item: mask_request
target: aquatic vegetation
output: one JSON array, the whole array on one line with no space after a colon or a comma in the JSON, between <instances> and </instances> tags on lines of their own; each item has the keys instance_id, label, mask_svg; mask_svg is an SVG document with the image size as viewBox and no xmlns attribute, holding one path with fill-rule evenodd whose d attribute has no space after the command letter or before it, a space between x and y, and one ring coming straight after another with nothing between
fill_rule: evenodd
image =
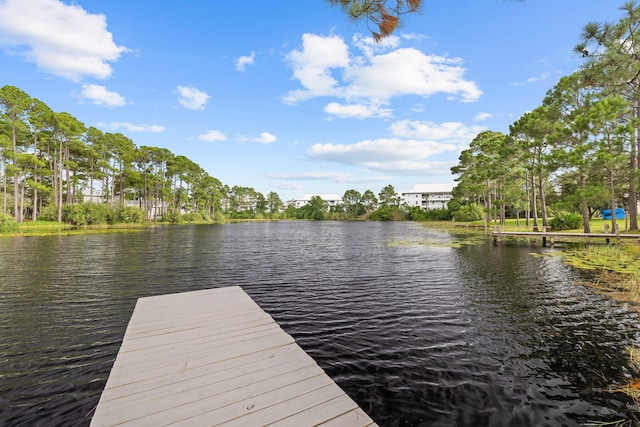
<instances>
[{"instance_id":1,"label":"aquatic vegetation","mask_svg":"<svg viewBox=\"0 0 640 427\"><path fill-rule=\"evenodd\" d=\"M608 271L626 274L635 274L640 273L640 252L637 245L632 244L610 245L596 245L592 244L565 251L563 255L565 262L577 268L583 269Z\"/></svg>"}]
</instances>

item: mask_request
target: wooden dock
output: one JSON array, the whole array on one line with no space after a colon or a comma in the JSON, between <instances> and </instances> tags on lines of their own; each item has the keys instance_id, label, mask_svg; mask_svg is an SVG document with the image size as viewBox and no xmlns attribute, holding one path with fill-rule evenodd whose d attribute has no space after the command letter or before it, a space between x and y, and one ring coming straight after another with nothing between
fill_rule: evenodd
<instances>
[{"instance_id":1,"label":"wooden dock","mask_svg":"<svg viewBox=\"0 0 640 427\"><path fill-rule=\"evenodd\" d=\"M123 342L91 422L91 426L267 426L373 426L377 425L326 374L309 355L304 352L286 332L239 287L223 288L143 298L138 300L125 334Z\"/></svg>"},{"instance_id":2,"label":"wooden dock","mask_svg":"<svg viewBox=\"0 0 640 427\"><path fill-rule=\"evenodd\" d=\"M610 243L611 240L615 240L619 243L623 239L640 239L640 234L625 234L603 233L581 233L559 232L551 232L545 231L539 232L517 231L493 231L492 234L495 242L499 242L504 237L518 237L541 238L543 246L547 246L547 240L552 248L557 238L562 239L562 238L570 240L581 239L604 239L606 243Z\"/></svg>"}]
</instances>

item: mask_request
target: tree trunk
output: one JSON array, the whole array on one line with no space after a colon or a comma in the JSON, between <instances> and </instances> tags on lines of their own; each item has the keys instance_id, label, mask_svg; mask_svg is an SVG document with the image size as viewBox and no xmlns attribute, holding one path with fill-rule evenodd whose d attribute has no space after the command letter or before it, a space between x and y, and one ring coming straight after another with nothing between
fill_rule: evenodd
<instances>
[{"instance_id":1,"label":"tree trunk","mask_svg":"<svg viewBox=\"0 0 640 427\"><path fill-rule=\"evenodd\" d=\"M6 167L6 159L3 158L3 171L2 175L3 191L3 213L6 214L7 212L7 202L8 196L7 192Z\"/></svg>"},{"instance_id":2,"label":"tree trunk","mask_svg":"<svg viewBox=\"0 0 640 427\"><path fill-rule=\"evenodd\" d=\"M62 141L60 141L60 145L58 155L57 176L58 174L58 222L62 222L62 216L63 194L63 181L62 177L63 165L63 150Z\"/></svg>"},{"instance_id":3,"label":"tree trunk","mask_svg":"<svg viewBox=\"0 0 640 427\"><path fill-rule=\"evenodd\" d=\"M634 231L638 231L638 224L637 220L638 214L638 203L637 186L639 182L639 178L637 174L638 170L638 166L640 163L640 125L636 129L636 143L631 142L630 164L631 176L629 181L628 194L628 198L629 204L628 208L629 224L629 230ZM637 120L640 120L640 102L636 104L635 112Z\"/></svg>"},{"instance_id":4,"label":"tree trunk","mask_svg":"<svg viewBox=\"0 0 640 427\"><path fill-rule=\"evenodd\" d=\"M12 128L13 155L13 165L16 171L13 175L14 199L14 217L17 223L22 222L21 213L19 209L19 175L18 175L16 162L17 156L17 132L15 124Z\"/></svg>"},{"instance_id":5,"label":"tree trunk","mask_svg":"<svg viewBox=\"0 0 640 427\"><path fill-rule=\"evenodd\" d=\"M609 174L609 180L610 202L611 209L612 227L612 232L618 235L618 227L616 217L616 208L615 195L614 178L614 174L612 170L608 170Z\"/></svg>"},{"instance_id":6,"label":"tree trunk","mask_svg":"<svg viewBox=\"0 0 640 427\"><path fill-rule=\"evenodd\" d=\"M533 217L533 231L539 231L538 217L537 206L537 199L535 181L533 174L531 177L531 205Z\"/></svg>"},{"instance_id":7,"label":"tree trunk","mask_svg":"<svg viewBox=\"0 0 640 427\"><path fill-rule=\"evenodd\" d=\"M71 179L70 168L68 165L65 169L66 185L67 190L66 195L66 200L69 205L73 202L72 196L73 198L73 193L71 185ZM63 164L69 164L70 156L69 151L69 147L67 146L64 151L64 160Z\"/></svg>"},{"instance_id":8,"label":"tree trunk","mask_svg":"<svg viewBox=\"0 0 640 427\"><path fill-rule=\"evenodd\" d=\"M590 220L589 208L586 200L583 197L581 201L581 206L583 221L583 229L585 234L591 232L589 218ZM586 186L586 177L584 173L580 170L579 181L579 185L583 190Z\"/></svg>"},{"instance_id":9,"label":"tree trunk","mask_svg":"<svg viewBox=\"0 0 640 427\"><path fill-rule=\"evenodd\" d=\"M38 174L37 151L37 138L34 138L33 154L36 160L34 168L33 176L34 184L33 190L32 213L32 221L37 221L38 203Z\"/></svg>"},{"instance_id":10,"label":"tree trunk","mask_svg":"<svg viewBox=\"0 0 640 427\"><path fill-rule=\"evenodd\" d=\"M543 227L547 227L548 225L548 218L547 213L546 200L544 190L544 185L543 180L540 176L538 179L539 185L539 197L541 206L542 222Z\"/></svg>"},{"instance_id":11,"label":"tree trunk","mask_svg":"<svg viewBox=\"0 0 640 427\"><path fill-rule=\"evenodd\" d=\"M21 186L20 197L20 212L21 222L25 221L24 220L24 198L25 190L25 186L24 182Z\"/></svg>"}]
</instances>

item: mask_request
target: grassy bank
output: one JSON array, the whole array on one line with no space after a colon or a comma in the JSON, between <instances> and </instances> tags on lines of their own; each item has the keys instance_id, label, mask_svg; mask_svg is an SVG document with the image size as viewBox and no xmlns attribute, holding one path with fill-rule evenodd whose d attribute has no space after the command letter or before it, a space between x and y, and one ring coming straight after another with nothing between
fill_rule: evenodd
<instances>
[{"instance_id":1,"label":"grassy bank","mask_svg":"<svg viewBox=\"0 0 640 427\"><path fill-rule=\"evenodd\" d=\"M102 225L86 226L80 227L69 224L52 221L37 221L35 222L27 222L16 224L10 227L0 229L0 237L4 236L8 237L15 236L41 236L54 235L85 234L105 233L116 232L129 232L144 229L154 223L132 224L124 224Z\"/></svg>"}]
</instances>

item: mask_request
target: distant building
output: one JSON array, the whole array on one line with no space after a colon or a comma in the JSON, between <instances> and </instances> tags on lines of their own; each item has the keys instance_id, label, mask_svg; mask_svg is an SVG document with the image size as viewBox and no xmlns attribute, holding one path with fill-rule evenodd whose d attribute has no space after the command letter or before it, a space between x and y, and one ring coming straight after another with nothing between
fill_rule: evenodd
<instances>
[{"instance_id":1,"label":"distant building","mask_svg":"<svg viewBox=\"0 0 640 427\"><path fill-rule=\"evenodd\" d=\"M433 184L415 184L413 189L400 194L400 202L405 204L410 207L417 206L425 210L440 209L447 208L448 203L452 197L452 191L456 184L454 183L437 183Z\"/></svg>"},{"instance_id":2,"label":"distant building","mask_svg":"<svg viewBox=\"0 0 640 427\"><path fill-rule=\"evenodd\" d=\"M327 203L329 208L334 207L338 205L343 203L342 198L339 194L304 194L301 198L289 201L288 205L292 205L296 208L299 208L309 203L312 197L318 196L326 203Z\"/></svg>"}]
</instances>

